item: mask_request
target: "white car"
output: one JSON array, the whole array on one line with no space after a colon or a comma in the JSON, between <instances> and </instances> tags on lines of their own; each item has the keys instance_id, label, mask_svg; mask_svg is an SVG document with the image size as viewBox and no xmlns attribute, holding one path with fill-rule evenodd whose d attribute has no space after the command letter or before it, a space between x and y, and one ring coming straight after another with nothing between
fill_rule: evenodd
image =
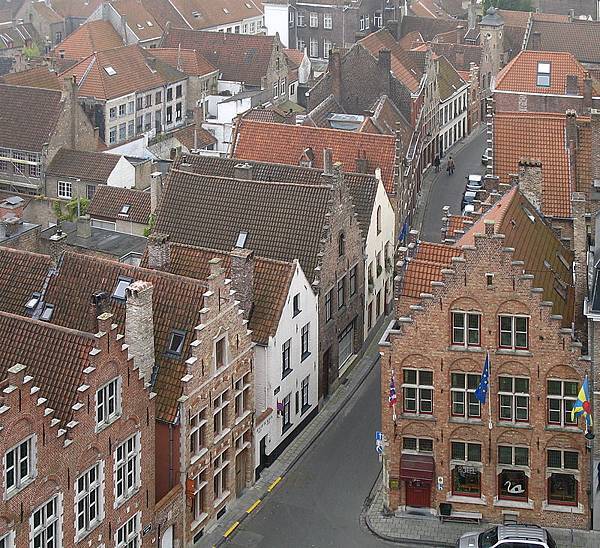
<instances>
[{"instance_id":1,"label":"white car","mask_svg":"<svg viewBox=\"0 0 600 548\"><path fill-rule=\"evenodd\" d=\"M482 177L483 176L475 174L471 174L467 176L467 189L475 191L480 190L483 188Z\"/></svg>"},{"instance_id":2,"label":"white car","mask_svg":"<svg viewBox=\"0 0 600 548\"><path fill-rule=\"evenodd\" d=\"M461 536L457 543L457 548L557 548L555 542L549 532L543 528L536 525L499 525L487 530L483 532L477 532L467 533Z\"/></svg>"}]
</instances>

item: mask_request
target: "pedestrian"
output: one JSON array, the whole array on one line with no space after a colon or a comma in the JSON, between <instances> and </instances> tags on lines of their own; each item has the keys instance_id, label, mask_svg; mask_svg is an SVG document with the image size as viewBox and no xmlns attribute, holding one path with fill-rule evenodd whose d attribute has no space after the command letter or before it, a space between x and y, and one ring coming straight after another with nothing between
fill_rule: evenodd
<instances>
[{"instance_id":1,"label":"pedestrian","mask_svg":"<svg viewBox=\"0 0 600 548\"><path fill-rule=\"evenodd\" d=\"M434 161L435 169L435 173L438 173L440 169L440 159L439 155L436 155Z\"/></svg>"},{"instance_id":2,"label":"pedestrian","mask_svg":"<svg viewBox=\"0 0 600 548\"><path fill-rule=\"evenodd\" d=\"M447 164L447 168L449 175L453 175L455 168L455 164L452 156L449 156L448 162Z\"/></svg>"}]
</instances>

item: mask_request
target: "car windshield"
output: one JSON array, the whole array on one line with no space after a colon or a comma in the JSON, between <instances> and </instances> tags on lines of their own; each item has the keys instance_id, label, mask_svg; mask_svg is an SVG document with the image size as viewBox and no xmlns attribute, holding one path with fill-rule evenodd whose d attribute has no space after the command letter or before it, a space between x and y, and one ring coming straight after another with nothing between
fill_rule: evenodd
<instances>
[{"instance_id":1,"label":"car windshield","mask_svg":"<svg viewBox=\"0 0 600 548\"><path fill-rule=\"evenodd\" d=\"M490 548L495 545L498 541L497 527L493 528L483 532L479 536L479 548Z\"/></svg>"}]
</instances>

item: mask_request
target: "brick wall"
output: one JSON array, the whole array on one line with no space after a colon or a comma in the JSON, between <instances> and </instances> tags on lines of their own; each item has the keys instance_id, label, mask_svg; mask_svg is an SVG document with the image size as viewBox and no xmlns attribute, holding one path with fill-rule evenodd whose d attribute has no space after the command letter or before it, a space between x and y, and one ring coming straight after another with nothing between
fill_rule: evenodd
<instances>
[{"instance_id":1,"label":"brick wall","mask_svg":"<svg viewBox=\"0 0 600 548\"><path fill-rule=\"evenodd\" d=\"M576 110L578 114L585 114L586 109L583 97L567 97L547 95L537 95L513 93L502 93L496 92L494 95L496 112L515 112L519 111L532 112L554 112L563 114L567 110L572 109ZM594 106L600 106L599 101L594 101Z\"/></svg>"}]
</instances>

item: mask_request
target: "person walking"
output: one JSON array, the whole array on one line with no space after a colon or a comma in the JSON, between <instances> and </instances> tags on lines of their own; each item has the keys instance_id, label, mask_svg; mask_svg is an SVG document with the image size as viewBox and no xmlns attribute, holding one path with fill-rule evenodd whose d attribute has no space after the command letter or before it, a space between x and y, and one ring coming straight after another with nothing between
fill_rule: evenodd
<instances>
[{"instance_id":1,"label":"person walking","mask_svg":"<svg viewBox=\"0 0 600 548\"><path fill-rule=\"evenodd\" d=\"M436 155L434 161L435 169L435 173L438 173L440 170L440 159L439 155Z\"/></svg>"},{"instance_id":2,"label":"person walking","mask_svg":"<svg viewBox=\"0 0 600 548\"><path fill-rule=\"evenodd\" d=\"M452 156L450 156L447 163L447 170L449 175L453 175L455 168L455 164L453 159Z\"/></svg>"}]
</instances>

